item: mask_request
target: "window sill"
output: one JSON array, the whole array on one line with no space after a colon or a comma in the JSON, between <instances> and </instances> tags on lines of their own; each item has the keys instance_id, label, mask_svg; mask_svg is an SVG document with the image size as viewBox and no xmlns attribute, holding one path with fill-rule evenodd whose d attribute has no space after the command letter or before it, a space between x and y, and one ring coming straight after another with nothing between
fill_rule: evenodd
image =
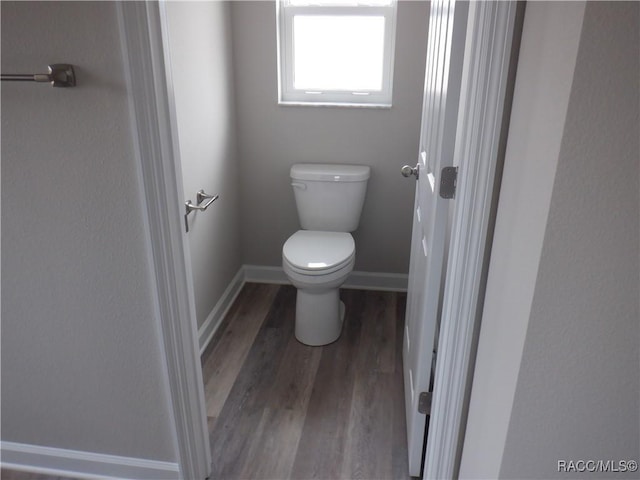
<instances>
[{"instance_id":1,"label":"window sill","mask_svg":"<svg viewBox=\"0 0 640 480\"><path fill-rule=\"evenodd\" d=\"M278 105L283 106L306 107L329 107L352 108L379 109L391 109L392 104L375 104L355 103L333 102L314 102L292 101L278 101Z\"/></svg>"}]
</instances>

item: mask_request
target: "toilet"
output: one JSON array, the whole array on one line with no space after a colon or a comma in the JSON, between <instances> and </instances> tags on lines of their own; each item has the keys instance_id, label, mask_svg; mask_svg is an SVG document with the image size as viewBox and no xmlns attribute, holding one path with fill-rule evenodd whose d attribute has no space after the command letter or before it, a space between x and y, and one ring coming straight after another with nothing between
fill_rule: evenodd
<instances>
[{"instance_id":1,"label":"toilet","mask_svg":"<svg viewBox=\"0 0 640 480\"><path fill-rule=\"evenodd\" d=\"M355 242L350 233L357 229L365 197L367 184L371 167L360 165L309 164L296 164L291 167L290 174L301 228L286 240L282 254L284 273L297 289L295 331L296 338L302 343L314 346L326 345L337 340L341 333L345 310L344 304L339 300L339 289L352 271L355 261Z\"/></svg>"}]
</instances>

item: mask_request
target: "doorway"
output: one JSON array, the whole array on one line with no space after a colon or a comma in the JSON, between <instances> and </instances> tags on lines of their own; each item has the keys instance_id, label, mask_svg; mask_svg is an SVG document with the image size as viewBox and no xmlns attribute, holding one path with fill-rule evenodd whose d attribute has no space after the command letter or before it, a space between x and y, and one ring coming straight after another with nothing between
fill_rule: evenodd
<instances>
[{"instance_id":1,"label":"doorway","mask_svg":"<svg viewBox=\"0 0 640 480\"><path fill-rule=\"evenodd\" d=\"M195 4L173 3L160 5L169 93L175 94L172 114L176 117L177 131L173 136L174 148L181 156L184 198L192 199L196 191L202 188L208 193L221 195L219 199L207 212L194 212L186 218L190 229L185 242L192 275L198 336L201 348L209 342L205 332L217 330L222 314L217 319L212 305L201 301L202 291L209 301L220 297L225 284L234 283L234 266L221 274L226 265L242 266L238 260L238 248L243 247L243 256L253 262L277 264L281 258L251 260L266 246L241 247L247 238L259 237L262 244L270 244L270 252L280 251L283 239L270 238L273 231L290 233L297 228L296 216L288 181L288 166L295 161L321 160L319 158L302 158L291 149L304 147L335 159L347 157L354 163L371 163L377 178L371 186L357 243L358 257L366 269L398 271L408 260L407 247L410 229L410 208L398 209L403 202L409 207L414 188L402 181L398 171L403 162L416 157L425 54L428 6L423 3L402 4L398 20L402 33L396 40L406 55L396 60L397 69L395 108L389 111L378 109L297 109L290 107L277 107L267 115L270 121L256 127L244 118L233 120L228 98L238 97L236 111L242 117L244 96L250 88L239 93L244 78L256 76L242 73L242 67L229 64L230 49L228 12L230 3L210 2ZM275 29L274 5L268 1L249 4L232 4L238 10L234 26L238 32L252 32L262 44L271 38L267 27ZM268 141L257 144L263 149L258 159L238 175L238 168L248 158L257 157L248 141L240 141L239 152L227 147L224 153L211 150L211 142L227 144L242 131L245 137L268 137L270 124L279 123L277 147L267 148ZM276 214L266 209L260 217L247 222L238 213L225 217L231 220L224 225L222 218L229 204L238 204L238 190L249 190L240 194L244 203L252 204L253 191L261 192L261 201L255 202L256 208L271 203L278 205ZM222 249L216 244L221 235L232 233L246 222L256 235L245 229L243 238ZM270 108L273 100L266 92L266 101L259 96L251 98L251 120L260 116L260 110ZM218 186L210 187L203 183L211 180L211 172L196 173L202 164L210 168L212 164L223 163L229 167L214 173ZM259 59L249 57L247 69L262 68L269 64L264 53ZM205 401L208 417L215 418L219 412L209 409L210 378L205 378ZM391 140L382 138L380 132L395 127L402 131ZM211 94L197 96L204 89L217 89L217 101L212 101ZM206 258L227 251L228 255L213 262ZM223 181L227 187L239 186L234 192L222 193ZM243 43L252 40L234 37L238 51ZM213 285L212 271L221 279L219 286ZM395 332L387 341L394 345ZM379 255L382 250L398 254ZM426 37L416 42L415 34ZM228 81L232 72L237 82ZM398 156L395 165L388 159ZM203 45L215 45L215 49L207 49ZM275 51L269 56L275 64ZM188 6L191 12L180 9ZM318 130L329 131L321 135Z\"/></svg>"},{"instance_id":2,"label":"doorway","mask_svg":"<svg viewBox=\"0 0 640 480\"><path fill-rule=\"evenodd\" d=\"M198 378L200 372L194 322L180 321L185 318L195 319L195 311L189 300L188 279L182 234L184 201L176 168L169 113L162 55L163 48L157 4L135 4L120 5L128 64L132 81L133 99L147 199L157 287L161 298L160 311L170 384L176 420L177 441L184 478L204 478L208 472L208 450L202 388ZM496 152L483 149L475 174L459 172L459 192L470 192L460 196L460 214L455 215L452 253L457 260L454 266L463 287L457 289L455 281L445 294L444 311L454 319L445 330L460 328L460 322L456 323L456 317L467 319L474 316L462 316L452 308L464 293L470 294L463 304L472 311L477 308L477 291L480 285L481 268L465 274L461 268L483 258L486 225L470 224L465 232L464 222L475 217L486 218L491 204L485 199L494 179ZM434 415L437 438L448 438L441 446L432 447L432 441L427 446L427 459L436 458L432 448L444 449L444 460L427 463L431 469L444 463L447 468L455 465L456 446L460 433L461 409L445 407L447 395L463 399L467 367L453 367L447 349L443 356L441 347L441 356L435 375L434 412L441 412L444 422ZM508 70L508 60L486 74L486 84L479 82L476 86L478 93L469 96L467 106L492 101L495 108L489 113L501 120L504 104L504 87L489 98L478 92L490 90L490 85L500 84L501 75ZM513 19L498 5L477 6L476 31L485 33L492 28L509 32ZM468 138L500 138L500 120L492 132L480 132L476 117L468 125ZM499 50L499 44L478 41L477 57L489 62ZM469 352L469 345L461 344L447 333L442 333L454 352ZM470 254L465 241L475 228L478 232L476 250ZM494 18L500 18L506 26L481 29L483 21L490 25ZM459 383L444 385L443 373L453 373ZM484 173L484 186L477 187L478 168ZM493 17L479 15L484 8L493 9ZM505 33L505 42L511 46L511 36ZM456 385L459 391L450 393Z\"/></svg>"}]
</instances>

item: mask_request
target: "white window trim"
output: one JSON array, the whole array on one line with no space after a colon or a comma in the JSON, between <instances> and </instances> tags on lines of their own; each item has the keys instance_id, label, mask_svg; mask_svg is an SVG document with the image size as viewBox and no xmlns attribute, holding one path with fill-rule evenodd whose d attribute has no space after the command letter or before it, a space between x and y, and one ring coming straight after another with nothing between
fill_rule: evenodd
<instances>
[{"instance_id":1,"label":"white window trim","mask_svg":"<svg viewBox=\"0 0 640 480\"><path fill-rule=\"evenodd\" d=\"M277 21L278 81L278 104L285 105L363 107L390 108L392 104L393 74L395 47L397 6L397 0L393 0L389 6L372 6L368 5L350 6L300 6L284 5L285 0L278 0L276 12ZM302 13L309 15L326 15L383 16L385 20L385 33L383 59L383 72L382 89L378 91L325 91L313 92L293 88L293 16Z\"/></svg>"}]
</instances>

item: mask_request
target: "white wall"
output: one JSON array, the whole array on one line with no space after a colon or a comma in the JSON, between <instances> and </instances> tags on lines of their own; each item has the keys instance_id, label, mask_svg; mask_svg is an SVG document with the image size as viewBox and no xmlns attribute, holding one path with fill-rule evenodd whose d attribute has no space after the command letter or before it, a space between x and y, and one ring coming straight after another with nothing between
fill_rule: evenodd
<instances>
[{"instance_id":1,"label":"white wall","mask_svg":"<svg viewBox=\"0 0 640 480\"><path fill-rule=\"evenodd\" d=\"M557 474L557 460L637 460L640 452L639 309L639 253L640 94L640 3L587 2L583 28L536 285L500 475L505 478L638 478L638 472L608 473Z\"/></svg>"},{"instance_id":2,"label":"white wall","mask_svg":"<svg viewBox=\"0 0 640 480\"><path fill-rule=\"evenodd\" d=\"M590 3L550 3L530 2L527 6L505 167L460 474L460 478L600 478L612 475L604 473L563 475L557 472L557 460L611 460L638 459L640 414L638 374L639 292L639 164L638 32L638 3Z\"/></svg>"},{"instance_id":3,"label":"white wall","mask_svg":"<svg viewBox=\"0 0 640 480\"><path fill-rule=\"evenodd\" d=\"M507 146L485 300L459 478L497 478L500 468L537 273L572 81L584 10L584 2L530 2L526 5Z\"/></svg>"},{"instance_id":4,"label":"white wall","mask_svg":"<svg viewBox=\"0 0 640 480\"><path fill-rule=\"evenodd\" d=\"M159 338L159 327L154 305L139 175L133 147L115 4L104 2L2 2L2 73L44 72L48 62L66 62L77 65L77 88L56 90L47 85L28 83L2 84L2 441L12 442L173 462L177 461L171 410Z\"/></svg>"},{"instance_id":5,"label":"white wall","mask_svg":"<svg viewBox=\"0 0 640 480\"><path fill-rule=\"evenodd\" d=\"M415 182L400 176L400 169L403 164L415 164L417 160L428 21L428 2L399 2L397 31L393 107L389 110L339 108L278 106L277 98L275 2L234 2L231 7L238 123L238 146L241 165L240 185L242 208L241 222L242 254L245 264L281 266L281 249L285 239L299 228L289 176L289 167L296 162L356 163L371 165L372 172L360 227L355 236L357 249L355 270L408 273L412 212Z\"/></svg>"},{"instance_id":6,"label":"white wall","mask_svg":"<svg viewBox=\"0 0 640 480\"><path fill-rule=\"evenodd\" d=\"M185 198L196 202L196 191L203 189L210 194L217 194L221 197L206 212L194 212L189 215L190 230L188 234L198 326L202 326L241 265L239 230L238 160L236 152L235 114L229 6L229 2L166 2L165 7L168 27L167 36L169 44Z\"/></svg>"}]
</instances>

